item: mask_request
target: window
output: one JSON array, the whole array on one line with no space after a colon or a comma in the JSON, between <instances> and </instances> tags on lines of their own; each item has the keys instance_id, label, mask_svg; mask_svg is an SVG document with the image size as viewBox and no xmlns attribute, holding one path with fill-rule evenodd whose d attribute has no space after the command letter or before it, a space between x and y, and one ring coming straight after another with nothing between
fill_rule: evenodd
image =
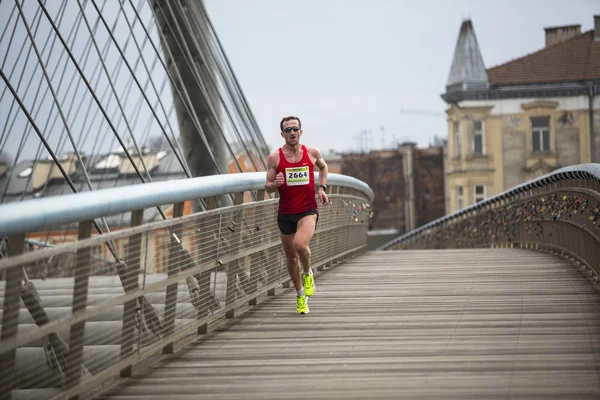
<instances>
[{"instance_id":1,"label":"window","mask_svg":"<svg viewBox=\"0 0 600 400\"><path fill-rule=\"evenodd\" d=\"M475 203L477 203L485 199L486 197L486 186L481 184L477 184L474 188L475 199Z\"/></svg>"},{"instance_id":2,"label":"window","mask_svg":"<svg viewBox=\"0 0 600 400\"><path fill-rule=\"evenodd\" d=\"M461 138L459 126L459 122L454 122L453 124L454 136L455 156L458 157L461 155L461 146L462 146L461 142Z\"/></svg>"},{"instance_id":3,"label":"window","mask_svg":"<svg viewBox=\"0 0 600 400\"><path fill-rule=\"evenodd\" d=\"M532 135L532 152L536 153L545 152L550 152L550 117L531 117Z\"/></svg>"},{"instance_id":4,"label":"window","mask_svg":"<svg viewBox=\"0 0 600 400\"><path fill-rule=\"evenodd\" d=\"M464 187L460 186L458 187L457 188L457 210L464 208L464 197L463 188Z\"/></svg>"},{"instance_id":5,"label":"window","mask_svg":"<svg viewBox=\"0 0 600 400\"><path fill-rule=\"evenodd\" d=\"M479 120L473 120L473 154L478 155L484 155L484 138L483 121Z\"/></svg>"}]
</instances>

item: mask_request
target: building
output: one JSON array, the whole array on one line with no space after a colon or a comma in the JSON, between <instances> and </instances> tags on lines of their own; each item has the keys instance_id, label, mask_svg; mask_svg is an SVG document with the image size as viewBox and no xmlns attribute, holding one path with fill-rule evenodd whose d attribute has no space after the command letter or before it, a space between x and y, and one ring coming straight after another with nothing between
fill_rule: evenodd
<instances>
[{"instance_id":1,"label":"building","mask_svg":"<svg viewBox=\"0 0 600 400\"><path fill-rule=\"evenodd\" d=\"M342 168L342 164L343 160L341 155L331 148L327 153L321 154L328 167L328 172L331 173L341 174ZM315 170L318 171L318 167L315 167Z\"/></svg>"},{"instance_id":2,"label":"building","mask_svg":"<svg viewBox=\"0 0 600 400\"><path fill-rule=\"evenodd\" d=\"M443 216L445 211L444 202L444 169L443 154L444 148L440 146L418 149L414 143L403 143L396 148L373 151L366 153L351 153L341 154L341 173L366 182L374 192L373 214L370 230L391 230L402 233L410 230Z\"/></svg>"},{"instance_id":3,"label":"building","mask_svg":"<svg viewBox=\"0 0 600 400\"><path fill-rule=\"evenodd\" d=\"M39 159L18 161L12 168L9 154L0 154L0 204L41 198L52 197L73 193L65 178L52 159ZM78 192L90 191L87 182L88 177L93 190L143 184L121 147L109 153L94 155L82 155L83 165L79 163L75 153L68 153L59 158L60 164ZM172 149L162 147L153 149L143 148L141 157L129 148L133 160L147 181L146 168L153 182L167 181L188 178ZM171 239L170 232L166 229L157 229L149 232L142 239L143 253L142 258L149 272L163 272L168 262L168 251L160 251L168 246ZM28 235L27 239L30 249L53 246L64 243L77 241L78 233L77 224L68 224L48 231L34 232ZM237 173L238 167L243 172L252 172L256 161L249 158L247 153L240 151L235 160L228 161L228 173ZM131 227L131 213L105 216L104 220L112 232ZM99 270L111 272L114 265L110 252L106 246L97 246L92 249L93 257L101 261ZM144 212L144 221L149 222L163 220L158 208L146 208ZM195 258L199 253L198 246L194 244L192 236L184 235L182 239L184 245ZM115 248L119 254L127 254L128 238L121 238L114 241ZM44 265L45 269L52 271L61 271L60 259L56 259L52 265ZM173 204L165 204L162 211L168 219L173 217ZM185 201L184 206L184 216L194 213L192 201ZM2 254L4 242L0 236L0 259ZM106 232L105 226L97 219L101 229ZM249 193L245 193L245 201L250 201ZM93 230L92 235L98 235Z\"/></svg>"},{"instance_id":4,"label":"building","mask_svg":"<svg viewBox=\"0 0 600 400\"><path fill-rule=\"evenodd\" d=\"M594 16L594 30L581 33L581 25L545 28L545 47L533 53L486 70L471 20L462 23L445 91L441 96L448 105L448 145L446 161L447 213L452 212L564 166L598 161L600 149L600 16Z\"/></svg>"}]
</instances>

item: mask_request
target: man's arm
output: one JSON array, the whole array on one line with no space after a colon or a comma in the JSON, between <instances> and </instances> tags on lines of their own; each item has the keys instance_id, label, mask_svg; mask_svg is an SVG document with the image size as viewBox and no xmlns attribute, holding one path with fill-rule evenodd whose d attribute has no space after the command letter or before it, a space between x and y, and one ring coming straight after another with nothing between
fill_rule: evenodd
<instances>
[{"instance_id":1,"label":"man's arm","mask_svg":"<svg viewBox=\"0 0 600 400\"><path fill-rule=\"evenodd\" d=\"M267 159L267 170L266 177L265 190L269 193L275 192L282 183L279 184L277 174L278 155L272 152Z\"/></svg>"},{"instance_id":2,"label":"man's arm","mask_svg":"<svg viewBox=\"0 0 600 400\"><path fill-rule=\"evenodd\" d=\"M316 159L315 166L319 168L319 184L322 185L326 185L327 178L328 172L328 167L321 154L319 150L315 148L314 150L313 148L313 155L314 155Z\"/></svg>"},{"instance_id":3,"label":"man's arm","mask_svg":"<svg viewBox=\"0 0 600 400\"><path fill-rule=\"evenodd\" d=\"M328 167L321 154L318 149L314 148L312 152L316 160L314 165L319 168L319 185L326 185L327 178L328 172ZM329 201L327 196L326 191L323 187L319 187L318 194L320 200L323 205L327 205Z\"/></svg>"}]
</instances>

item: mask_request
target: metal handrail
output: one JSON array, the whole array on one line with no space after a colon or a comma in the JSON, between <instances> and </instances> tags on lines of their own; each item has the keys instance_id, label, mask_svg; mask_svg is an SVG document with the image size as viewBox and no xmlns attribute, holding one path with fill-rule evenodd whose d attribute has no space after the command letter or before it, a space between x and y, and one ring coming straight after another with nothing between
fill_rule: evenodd
<instances>
[{"instance_id":1,"label":"metal handrail","mask_svg":"<svg viewBox=\"0 0 600 400\"><path fill-rule=\"evenodd\" d=\"M144 184L7 204L0 207L0 234L8 237L8 257L0 261L0 274L6 283L0 289L2 314L0 346L0 357L6 360L0 385L0 393L33 389L46 390L45 395L68 398L94 390L118 375L129 376L133 367L161 353L173 353L175 344L196 333L206 333L209 325L222 318L232 318L240 307L257 304L259 296L273 296L277 288L290 283L275 217L278 199L265 197L265 172L213 176ZM313 268L320 271L364 252L373 193L366 183L344 175L328 174L331 203L320 208L320 219L311 244ZM26 251L26 235L73 222L69 240L44 250ZM131 221L114 231L92 236L92 219L131 212ZM144 221L145 209L173 205L173 217L163 221ZM108 243L117 248L115 263L98 265L96 254L101 255ZM197 200L206 201L207 210L184 215L184 202ZM223 195L232 197L234 205L218 205L218 198ZM72 297L70 312L62 310L66 297ZM40 347L44 353L26 351L32 347ZM93 351L96 346L108 346L99 353ZM24 312L29 313L28 321L18 317ZM94 324L98 320L106 323L101 327Z\"/></svg>"},{"instance_id":2,"label":"metal handrail","mask_svg":"<svg viewBox=\"0 0 600 400\"><path fill-rule=\"evenodd\" d=\"M380 251L390 249L395 245L406 240L414 237L430 229L440 227L449 222L465 216L474 214L483 209L518 194L545 186L549 184L568 179L593 179L600 183L600 164L596 163L585 163L561 168L535 179L521 184L497 194L477 203L430 222L389 241L376 249Z\"/></svg>"},{"instance_id":3,"label":"metal handrail","mask_svg":"<svg viewBox=\"0 0 600 400\"><path fill-rule=\"evenodd\" d=\"M265 182L265 172L253 172L210 176L133 185L38 199L0 205L0 237L50 229L62 224L98 218L128 212L132 210L151 207L243 191L263 189ZM328 185L339 185L360 191L372 202L374 198L373 190L365 183L355 178L329 172L327 180ZM315 183L319 174L315 171Z\"/></svg>"}]
</instances>

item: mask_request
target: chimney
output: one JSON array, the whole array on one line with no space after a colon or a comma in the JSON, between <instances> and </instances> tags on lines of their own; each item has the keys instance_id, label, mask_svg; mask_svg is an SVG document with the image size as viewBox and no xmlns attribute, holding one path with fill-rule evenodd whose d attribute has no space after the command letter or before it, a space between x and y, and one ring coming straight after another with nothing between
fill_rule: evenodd
<instances>
[{"instance_id":1,"label":"chimney","mask_svg":"<svg viewBox=\"0 0 600 400\"><path fill-rule=\"evenodd\" d=\"M545 46L547 47L564 41L572 38L581 34L581 25L567 25L569 26L564 26L544 28L545 30Z\"/></svg>"},{"instance_id":2,"label":"chimney","mask_svg":"<svg viewBox=\"0 0 600 400\"><path fill-rule=\"evenodd\" d=\"M600 15L595 15L594 18L594 39L600 41Z\"/></svg>"}]
</instances>

